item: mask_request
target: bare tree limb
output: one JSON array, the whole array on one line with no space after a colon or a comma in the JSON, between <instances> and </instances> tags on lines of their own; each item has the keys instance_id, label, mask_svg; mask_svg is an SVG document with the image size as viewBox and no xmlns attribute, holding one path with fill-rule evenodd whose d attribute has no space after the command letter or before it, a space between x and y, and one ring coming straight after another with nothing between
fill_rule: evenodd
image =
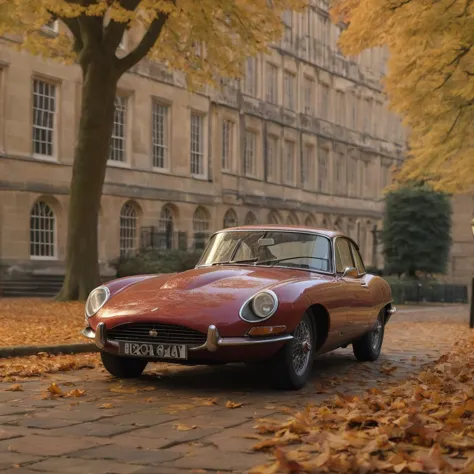
<instances>
[{"instance_id":1,"label":"bare tree limb","mask_svg":"<svg viewBox=\"0 0 474 474\"><path fill-rule=\"evenodd\" d=\"M119 45L125 31L128 25L128 22L118 22L110 18L109 24L105 27L103 37L103 45L106 50L115 52L115 51ZM139 5L141 0L120 0L120 6L128 11L134 11Z\"/></svg>"},{"instance_id":2,"label":"bare tree limb","mask_svg":"<svg viewBox=\"0 0 474 474\"><path fill-rule=\"evenodd\" d=\"M460 52L451 62L446 65L449 66L455 66L453 70L446 74L445 78L444 79L440 85L435 88L435 90L438 90L442 88L450 79L453 75L457 68L461 59L466 55L468 54L471 49L473 45L472 44L467 47L461 47Z\"/></svg>"},{"instance_id":3,"label":"bare tree limb","mask_svg":"<svg viewBox=\"0 0 474 474\"><path fill-rule=\"evenodd\" d=\"M118 73L122 74L128 70L146 56L158 39L165 24L168 18L168 14L162 13L160 12L150 25L139 44L131 52L121 59L117 60Z\"/></svg>"},{"instance_id":4,"label":"bare tree limb","mask_svg":"<svg viewBox=\"0 0 474 474\"><path fill-rule=\"evenodd\" d=\"M68 27L72 34L74 38L74 43L73 48L76 53L80 54L84 46L82 39L81 31L79 23L78 18L61 18L64 24Z\"/></svg>"}]
</instances>

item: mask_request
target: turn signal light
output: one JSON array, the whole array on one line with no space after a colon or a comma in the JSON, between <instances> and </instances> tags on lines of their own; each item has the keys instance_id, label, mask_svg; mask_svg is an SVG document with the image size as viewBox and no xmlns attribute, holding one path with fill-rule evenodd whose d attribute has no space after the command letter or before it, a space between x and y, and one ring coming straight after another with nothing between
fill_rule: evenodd
<instances>
[{"instance_id":1,"label":"turn signal light","mask_svg":"<svg viewBox=\"0 0 474 474\"><path fill-rule=\"evenodd\" d=\"M280 334L286 330L286 326L282 325L280 326L257 326L253 327L248 331L248 335L253 336L266 336L271 335Z\"/></svg>"}]
</instances>

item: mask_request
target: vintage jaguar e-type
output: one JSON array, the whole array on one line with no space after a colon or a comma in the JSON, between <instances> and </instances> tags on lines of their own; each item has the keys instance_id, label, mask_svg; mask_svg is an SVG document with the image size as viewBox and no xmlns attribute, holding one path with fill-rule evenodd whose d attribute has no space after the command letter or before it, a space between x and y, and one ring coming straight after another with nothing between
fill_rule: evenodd
<instances>
[{"instance_id":1,"label":"vintage jaguar e-type","mask_svg":"<svg viewBox=\"0 0 474 474\"><path fill-rule=\"evenodd\" d=\"M305 227L268 225L236 227L219 231L212 236L197 266L193 269L179 273L158 275L142 275L116 279L91 291L86 304L86 325L82 335L94 340L100 349L103 363L108 372L117 377L139 377L149 362L162 361L185 364L248 363L259 362L280 388L299 389L308 381L314 356L351 344L356 358L362 361L376 361L381 351L385 326L395 310L389 285L380 277L367 274L357 244L342 233Z\"/></svg>"}]
</instances>

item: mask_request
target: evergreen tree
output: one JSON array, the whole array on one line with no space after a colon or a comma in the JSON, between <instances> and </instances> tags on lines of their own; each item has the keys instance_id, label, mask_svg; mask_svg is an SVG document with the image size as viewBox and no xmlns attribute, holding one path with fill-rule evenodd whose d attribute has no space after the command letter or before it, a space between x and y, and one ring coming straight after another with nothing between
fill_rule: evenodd
<instances>
[{"instance_id":1,"label":"evergreen tree","mask_svg":"<svg viewBox=\"0 0 474 474\"><path fill-rule=\"evenodd\" d=\"M444 193L435 191L426 184L417 184L415 185L405 185L388 193L386 199L384 226L382 234L382 239L386 261L386 270L392 274L406 274L412 277L416 277L416 272L435 273L446 273L448 259L451 242L450 232L451 228L451 205L449 197Z\"/></svg>"}]
</instances>

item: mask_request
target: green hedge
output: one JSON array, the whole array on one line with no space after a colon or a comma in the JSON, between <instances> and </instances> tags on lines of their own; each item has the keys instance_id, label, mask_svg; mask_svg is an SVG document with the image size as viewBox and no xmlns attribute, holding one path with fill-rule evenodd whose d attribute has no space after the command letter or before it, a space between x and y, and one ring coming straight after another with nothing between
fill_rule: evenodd
<instances>
[{"instance_id":1,"label":"green hedge","mask_svg":"<svg viewBox=\"0 0 474 474\"><path fill-rule=\"evenodd\" d=\"M185 271L194 268L200 258L202 252L198 252L178 250L160 251L152 249L150 250L142 250L134 255L127 257L123 257L116 261L112 262L112 266L117 270L117 278L122 277L140 274L172 273Z\"/></svg>"}]
</instances>

